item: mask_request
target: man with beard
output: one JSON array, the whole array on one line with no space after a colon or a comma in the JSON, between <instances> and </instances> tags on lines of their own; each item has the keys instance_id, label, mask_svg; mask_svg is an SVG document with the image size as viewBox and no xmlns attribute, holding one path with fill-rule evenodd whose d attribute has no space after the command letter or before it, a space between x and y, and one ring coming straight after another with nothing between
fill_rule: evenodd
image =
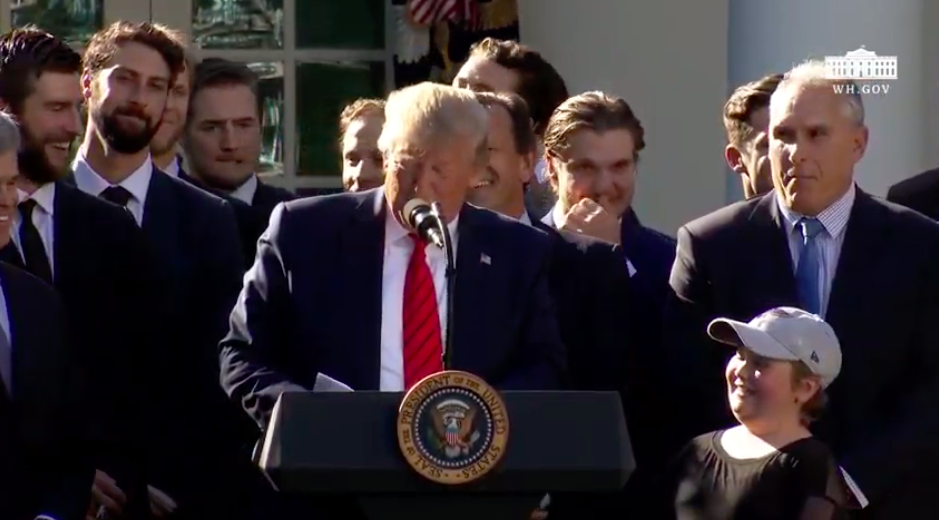
<instances>
[{"instance_id":1,"label":"man with beard","mask_svg":"<svg viewBox=\"0 0 939 520\"><path fill-rule=\"evenodd\" d=\"M159 357L151 358L146 407L148 433L143 440L147 454L147 483L163 491L159 506L164 514L177 507L174 518L243 518L248 507L250 461L246 452L251 434L218 386L217 343L227 328L227 318L239 291L244 264L233 212L226 202L155 169L147 148L160 123L171 85L184 66L184 49L177 34L162 26L148 23L117 22L92 36L83 60L82 85L89 115L85 136L74 165L75 181L80 189L125 207L144 231L158 267L154 273L162 290L155 300L154 314L159 321L149 333L159 341Z\"/></svg>"},{"instance_id":2,"label":"man with beard","mask_svg":"<svg viewBox=\"0 0 939 520\"><path fill-rule=\"evenodd\" d=\"M19 120L23 141L19 155L19 207L14 219L12 240L0 253L4 261L21 267L56 287L64 302L70 324L70 343L89 380L90 415L95 443L91 452L97 466L123 485L131 496L143 490L137 471L142 462L133 442L141 435L143 415L139 400L147 393L140 374L145 373L149 345L148 305L152 292L144 237L128 214L118 207L84 193L62 180L68 173L69 146L81 130L79 107L82 101L79 77L82 59L69 45L38 29L17 29L0 37L0 105ZM144 495L138 503L147 503Z\"/></svg>"},{"instance_id":3,"label":"man with beard","mask_svg":"<svg viewBox=\"0 0 939 520\"><path fill-rule=\"evenodd\" d=\"M85 386L76 373L80 366L71 359L78 352L68 347L65 310L60 297L51 287L33 276L6 264L0 264L0 483L0 518L15 520L80 520L84 517L94 472L84 440L86 434L83 397ZM16 124L8 114L0 112L0 247L10 242L19 196L16 184L17 170L17 153L21 140Z\"/></svg>"},{"instance_id":4,"label":"man with beard","mask_svg":"<svg viewBox=\"0 0 939 520\"><path fill-rule=\"evenodd\" d=\"M218 192L248 208L254 231L247 238L246 246L249 266L253 261L257 240L266 227L271 214L276 204L294 199L293 194L284 189L267 185L260 181L256 172L262 144L261 123L257 75L244 64L221 59L206 59L196 66L186 122L183 144L192 167L192 182Z\"/></svg>"},{"instance_id":5,"label":"man with beard","mask_svg":"<svg viewBox=\"0 0 939 520\"><path fill-rule=\"evenodd\" d=\"M253 261L257 240L266 227L267 219L275 203L269 203L270 209L266 214L257 212L250 204L209 186L187 173L182 164L183 159L179 152L179 143L187 123L190 106L190 94L192 90L196 65L191 59L187 59L183 71L177 75L169 94L160 125L150 143L150 149L154 163L159 170L169 175L176 177L222 198L232 206L235 214L247 269ZM272 189L292 197L286 190L264 187L258 192Z\"/></svg>"}]
</instances>

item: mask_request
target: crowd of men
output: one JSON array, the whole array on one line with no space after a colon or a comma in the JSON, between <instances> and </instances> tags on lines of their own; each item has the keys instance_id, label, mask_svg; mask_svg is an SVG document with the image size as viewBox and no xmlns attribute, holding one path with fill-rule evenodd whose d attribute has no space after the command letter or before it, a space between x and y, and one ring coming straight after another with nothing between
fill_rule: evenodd
<instances>
[{"instance_id":1,"label":"crowd of men","mask_svg":"<svg viewBox=\"0 0 939 520\"><path fill-rule=\"evenodd\" d=\"M632 512L667 461L693 436L731 424L723 372L730 353L707 337L707 324L717 316L746 321L775 306L793 306L824 317L836 331L845 353L840 377L828 390L828 408L814 430L834 451L863 518L935 518L939 510L929 494L939 483L933 464L939 461L939 241L938 217L935 173L891 192L919 212L868 195L852 179L868 141L861 95L836 93L820 65L811 62L738 88L724 107L727 164L741 176L747 198L684 225L675 239L643 225L632 208L646 135L628 101L600 91L570 96L561 75L536 51L513 42L488 39L476 44L451 85L423 83L350 104L338 121L345 193L300 199L260 181L255 173L261 142L257 79L245 65L213 58L194 63L178 33L157 24L117 22L94 35L82 56L54 36L35 28L15 29L0 39L0 377L0 518L15 520L150 519L363 518L351 500L280 496L252 463L252 450L283 391L310 391L322 373L357 390L401 391L443 367L445 344L452 344L452 368L473 372L501 390L613 390L621 393L638 468L621 494L553 497L546 513L560 519ZM458 274L449 299L445 254L417 239L400 212L414 196L436 202L453 238ZM82 139L74 160L69 146Z\"/></svg>"}]
</instances>

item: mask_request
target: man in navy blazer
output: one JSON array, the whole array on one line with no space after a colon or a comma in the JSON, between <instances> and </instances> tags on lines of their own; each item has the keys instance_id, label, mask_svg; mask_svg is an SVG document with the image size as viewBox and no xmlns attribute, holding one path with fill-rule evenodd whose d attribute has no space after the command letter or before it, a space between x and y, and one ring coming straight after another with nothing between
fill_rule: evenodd
<instances>
[{"instance_id":1,"label":"man in navy blazer","mask_svg":"<svg viewBox=\"0 0 939 520\"><path fill-rule=\"evenodd\" d=\"M386 109L387 123L380 140L386 171L386 186L363 192L332 195L288 202L275 208L269 228L260 239L256 263L246 276L242 293L231 317L231 331L221 344L221 382L228 394L265 428L273 405L282 392L311 390L319 373L338 379L356 390L405 391L409 364L405 353L411 341L405 337L407 269L421 245L413 239L399 212L413 196L438 202L454 240L457 270L453 300L453 335L452 368L475 373L500 389L551 389L559 387L566 356L559 335L547 279L550 240L544 233L493 212L464 204L470 179L487 164L487 113L470 92L424 82L391 94ZM426 246L426 258L435 291L441 335L445 339L448 307L444 254L433 246ZM428 359L437 364L442 353L437 351Z\"/></svg>"}]
</instances>

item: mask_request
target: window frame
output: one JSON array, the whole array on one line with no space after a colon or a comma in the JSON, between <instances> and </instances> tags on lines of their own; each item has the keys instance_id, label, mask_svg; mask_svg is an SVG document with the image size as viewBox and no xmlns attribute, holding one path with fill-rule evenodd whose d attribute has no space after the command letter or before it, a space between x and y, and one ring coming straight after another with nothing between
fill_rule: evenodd
<instances>
[{"instance_id":1,"label":"window frame","mask_svg":"<svg viewBox=\"0 0 939 520\"><path fill-rule=\"evenodd\" d=\"M291 22L284 23L283 49L192 49L193 58L198 60L208 57L216 57L241 62L281 62L283 66L283 137L284 141L283 174L263 178L266 183L295 191L305 189L341 188L341 177L316 175L306 176L297 175L299 156L299 142L297 112L297 65L307 62L341 62L345 61L383 63L385 68L385 94L394 89L394 55L396 30L391 0L384 0L385 49L363 50L359 49L319 48L297 49L296 18L296 2L301 0L283 0L283 19ZM188 38L192 38L192 0L174 0L170 3L163 0L150 0L150 18L153 22L162 23L181 31ZM140 0L105 0L112 2L124 2ZM338 120L336 126L338 133Z\"/></svg>"}]
</instances>

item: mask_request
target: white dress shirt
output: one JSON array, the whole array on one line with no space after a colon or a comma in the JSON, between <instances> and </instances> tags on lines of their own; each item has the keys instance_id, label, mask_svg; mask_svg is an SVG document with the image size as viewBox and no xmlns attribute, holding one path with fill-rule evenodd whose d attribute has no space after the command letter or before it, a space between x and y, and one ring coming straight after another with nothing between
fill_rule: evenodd
<instances>
[{"instance_id":1,"label":"white dress shirt","mask_svg":"<svg viewBox=\"0 0 939 520\"><path fill-rule=\"evenodd\" d=\"M231 193L230 196L251 205L258 186L258 177L253 173L245 182Z\"/></svg>"},{"instance_id":2,"label":"white dress shirt","mask_svg":"<svg viewBox=\"0 0 939 520\"><path fill-rule=\"evenodd\" d=\"M856 187L852 184L848 191L833 204L821 212L816 217L825 229L814 238L820 249L819 276L820 284L819 291L822 317L827 313L832 284L834 280L851 212L856 196ZM777 195L777 204L783 217L786 228L794 273L797 268L803 241L801 233L797 226L803 216L787 208ZM867 507L869 502L857 484L844 469L840 468L843 477L862 508Z\"/></svg>"},{"instance_id":3,"label":"white dress shirt","mask_svg":"<svg viewBox=\"0 0 939 520\"><path fill-rule=\"evenodd\" d=\"M386 211L382 283L382 309L381 330L380 373L379 390L384 391L404 391L403 331L403 303L405 279L410 259L414 249L414 243L408 232L394 217L391 212ZM446 318L448 311L447 303L446 256L444 251L432 245L427 245L425 258L432 275L437 297L437 305L442 335L441 339L445 345L447 335ZM452 240L453 255L456 255L458 241L457 230L458 218L447 224Z\"/></svg>"},{"instance_id":4,"label":"white dress shirt","mask_svg":"<svg viewBox=\"0 0 939 520\"><path fill-rule=\"evenodd\" d=\"M178 178L181 168L180 159L177 155L166 167L162 169L163 172L173 177Z\"/></svg>"},{"instance_id":5,"label":"white dress shirt","mask_svg":"<svg viewBox=\"0 0 939 520\"><path fill-rule=\"evenodd\" d=\"M145 203L150 181L152 177L153 167L151 157L148 155L142 164L129 176L117 185L124 188L131 194L131 198L126 206L140 226L142 223ZM113 185L94 170L80 153L75 159L72 166L77 187L83 191L97 197L106 189Z\"/></svg>"},{"instance_id":6,"label":"white dress shirt","mask_svg":"<svg viewBox=\"0 0 939 520\"><path fill-rule=\"evenodd\" d=\"M54 257L54 227L53 223L54 209L55 183L48 183L35 190L31 195L22 190L18 190L19 203L32 198L37 203L33 211L31 219L41 238L53 277L55 272ZM11 238L22 259L23 257L19 233L22 223L18 210L14 215Z\"/></svg>"}]
</instances>

